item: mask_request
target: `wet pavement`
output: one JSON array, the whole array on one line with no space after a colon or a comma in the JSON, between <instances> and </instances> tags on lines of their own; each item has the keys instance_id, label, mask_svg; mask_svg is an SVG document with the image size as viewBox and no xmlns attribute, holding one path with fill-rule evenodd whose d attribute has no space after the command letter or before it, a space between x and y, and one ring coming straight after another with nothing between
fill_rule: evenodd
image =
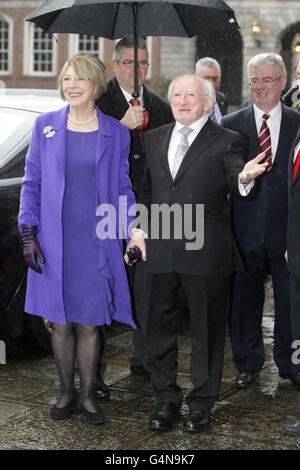
<instances>
[{"instance_id":1,"label":"wet pavement","mask_svg":"<svg viewBox=\"0 0 300 470\"><path fill-rule=\"evenodd\" d=\"M131 329L121 325L114 325L108 335L107 368L105 374L105 380L109 386L111 394L110 402L98 401L105 413L106 421L104 425L97 426L87 423L82 415L77 414L64 421L52 420L49 415L50 407L55 403L58 392L58 382L56 370L52 356L38 350L23 350L17 346L8 350L7 364L0 366L0 450L76 450L131 451L133 456L135 451L143 450L158 451L181 451L189 455L190 451L211 450L295 450L300 443L300 439L284 434L281 427L285 423L300 420L300 390L295 389L289 381L279 378L272 356L273 306L271 285L268 281L263 327L266 350L266 363L257 382L248 389L240 390L233 387L236 370L233 364L229 339L226 340L226 350L221 392L213 411L212 421L207 431L200 434L190 434L183 431L180 420L172 431L156 433L148 428L149 417L155 408L155 403L150 384L143 379L130 373L128 358L130 354L132 334ZM187 325L181 332L179 343L179 367L178 382L186 394L191 386L189 375L189 366L191 343ZM182 410L183 417L188 411L184 404Z\"/></svg>"}]
</instances>

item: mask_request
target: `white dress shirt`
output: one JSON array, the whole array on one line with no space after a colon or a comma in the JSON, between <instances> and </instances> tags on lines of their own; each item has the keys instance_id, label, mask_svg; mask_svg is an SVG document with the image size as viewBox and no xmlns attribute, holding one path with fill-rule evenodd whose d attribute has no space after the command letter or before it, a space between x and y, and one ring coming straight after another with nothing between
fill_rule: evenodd
<instances>
[{"instance_id":1,"label":"white dress shirt","mask_svg":"<svg viewBox=\"0 0 300 470\"><path fill-rule=\"evenodd\" d=\"M268 118L267 122L270 132L271 141L272 155L272 162L273 164L276 153L279 139L282 113L282 107L280 101L275 108L274 108L268 113L270 117ZM254 109L254 113L257 130L258 136L263 121L262 117L265 112L263 111L254 104L253 105ZM255 155L250 157L253 158L257 156Z\"/></svg>"},{"instance_id":2,"label":"white dress shirt","mask_svg":"<svg viewBox=\"0 0 300 470\"><path fill-rule=\"evenodd\" d=\"M133 96L124 89L121 86L120 88L125 98L129 105L129 106L133 106L130 104L130 100L133 99ZM141 106L143 106L143 86L142 86L140 95L139 95L137 99L138 99Z\"/></svg>"},{"instance_id":3,"label":"white dress shirt","mask_svg":"<svg viewBox=\"0 0 300 470\"><path fill-rule=\"evenodd\" d=\"M190 125L186 126L177 121L176 122L170 139L168 151L168 159L170 170L171 171L173 167L174 160L177 149L180 144L181 139L182 135L179 131L184 127L190 127L193 131L188 136L188 140L189 146L191 145L198 134L207 121L208 119L208 113L201 117L201 118Z\"/></svg>"},{"instance_id":4,"label":"white dress shirt","mask_svg":"<svg viewBox=\"0 0 300 470\"><path fill-rule=\"evenodd\" d=\"M294 152L294 163L297 156L298 152L300 149L300 140L299 142L296 146Z\"/></svg>"}]
</instances>

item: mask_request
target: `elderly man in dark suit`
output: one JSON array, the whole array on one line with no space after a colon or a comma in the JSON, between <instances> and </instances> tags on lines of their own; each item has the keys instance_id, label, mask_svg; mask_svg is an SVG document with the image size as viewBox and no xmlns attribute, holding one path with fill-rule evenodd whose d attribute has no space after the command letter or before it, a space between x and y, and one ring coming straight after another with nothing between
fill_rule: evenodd
<instances>
[{"instance_id":1,"label":"elderly man in dark suit","mask_svg":"<svg viewBox=\"0 0 300 470\"><path fill-rule=\"evenodd\" d=\"M216 122L220 123L223 116L227 114L228 103L226 95L220 91L221 79L221 68L219 63L213 58L209 57L205 57L198 60L195 67L195 74L202 78L209 80L213 84L216 94L216 98L215 102L212 107L210 113L210 119Z\"/></svg>"},{"instance_id":2,"label":"elderly man in dark suit","mask_svg":"<svg viewBox=\"0 0 300 470\"><path fill-rule=\"evenodd\" d=\"M300 223L300 134L300 126L290 156L288 170L288 186L289 208L287 238L287 249L288 267L290 272L291 316L291 320L292 336L293 342L292 346L294 350L293 362L300 362L300 249L299 245ZM283 428L286 433L296 436L300 436L300 422L290 424L286 424Z\"/></svg>"},{"instance_id":3,"label":"elderly man in dark suit","mask_svg":"<svg viewBox=\"0 0 300 470\"><path fill-rule=\"evenodd\" d=\"M195 75L184 75L171 82L169 97L176 122L147 133L146 140L147 161L138 200L149 208L151 225L147 242L147 257L150 291L147 336L147 347L150 358L151 382L158 401L156 410L150 421L150 428L154 430L170 430L178 417L183 397L182 392L176 382L177 372L177 341L180 325L180 314L176 297L179 287L183 289L188 307L192 340L191 377L193 388L186 399L190 412L184 424L184 431L199 432L206 428L210 419L210 410L218 395L221 379L224 349L227 300L229 281L233 269L240 266L238 253L235 246L231 231L228 195L229 191L243 198L250 181L265 170L266 165L257 163L265 156L261 154L244 167L244 138L237 133L226 130L210 120L208 114L215 97L215 92L210 82ZM182 218L163 217L161 227L159 216L154 218L158 205L161 209L180 210ZM134 244L140 247L144 259L146 254L142 233L136 230L129 248ZM204 243L200 242L203 228ZM143 231L148 232L145 221Z\"/></svg>"},{"instance_id":4,"label":"elderly man in dark suit","mask_svg":"<svg viewBox=\"0 0 300 470\"><path fill-rule=\"evenodd\" d=\"M264 302L264 285L268 272L272 277L275 309L274 340L273 356L281 378L288 379L296 386L300 385L299 367L292 363L290 315L289 275L285 258L288 208L287 176L288 158L300 121L300 114L293 110L282 105L280 101L281 94L286 85L286 69L281 57L273 53L265 53L253 57L248 64L248 73L253 104L245 108L223 117L222 123L226 128L240 132L247 140L247 158L250 159L262 149L266 151L269 166L267 171L257 181L256 197L249 201L241 201L232 197L232 210L234 230L247 271L235 275L233 294L231 322L231 338L234 362L238 370L236 385L241 388L250 386L257 377L264 364L265 359L262 329L262 321Z\"/></svg>"},{"instance_id":5,"label":"elderly man in dark suit","mask_svg":"<svg viewBox=\"0 0 300 470\"><path fill-rule=\"evenodd\" d=\"M139 186L143 172L145 155L144 146L144 132L174 121L169 103L163 98L147 89L144 83L148 72L149 60L146 42L142 37L138 37L138 89L139 95L138 100L139 104L132 105L131 101L134 90L134 44L133 37L125 37L116 43L113 54L112 67L114 76L107 85L107 91L96 103L102 112L119 120L130 130L131 144L129 157L130 175L135 193ZM130 359L131 370L133 374L149 378L148 358L145 348L145 340L143 330L146 320L145 316L146 282L146 266L144 262L135 268L129 266L128 273L132 296L133 308L140 327L133 331L133 347ZM98 393L108 394L107 388L100 377L98 387ZM148 122L144 123L144 111L148 113ZM102 356L101 376L103 372L103 353Z\"/></svg>"}]
</instances>

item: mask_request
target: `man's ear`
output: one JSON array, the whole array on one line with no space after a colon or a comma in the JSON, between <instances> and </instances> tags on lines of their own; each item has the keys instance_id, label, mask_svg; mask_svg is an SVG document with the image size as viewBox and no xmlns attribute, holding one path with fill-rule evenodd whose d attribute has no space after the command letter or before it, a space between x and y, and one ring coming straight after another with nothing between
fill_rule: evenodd
<instances>
[{"instance_id":1,"label":"man's ear","mask_svg":"<svg viewBox=\"0 0 300 470\"><path fill-rule=\"evenodd\" d=\"M210 111L213 105L214 104L212 99L211 98L207 98L206 102L204 106L204 114L208 114Z\"/></svg>"},{"instance_id":2,"label":"man's ear","mask_svg":"<svg viewBox=\"0 0 300 470\"><path fill-rule=\"evenodd\" d=\"M112 69L112 71L114 74L115 76L116 72L116 69L118 64L117 63L113 58L111 65Z\"/></svg>"}]
</instances>

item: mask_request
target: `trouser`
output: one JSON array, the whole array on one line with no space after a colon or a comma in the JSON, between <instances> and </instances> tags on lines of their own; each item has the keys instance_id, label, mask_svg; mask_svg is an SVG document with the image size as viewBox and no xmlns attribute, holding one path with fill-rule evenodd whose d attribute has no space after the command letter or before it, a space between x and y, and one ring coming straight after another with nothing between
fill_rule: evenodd
<instances>
[{"instance_id":1,"label":"trouser","mask_svg":"<svg viewBox=\"0 0 300 470\"><path fill-rule=\"evenodd\" d=\"M183 394L176 382L178 367L178 347L177 342L182 316L182 307L177 301L178 290L182 288L185 296L189 313L190 329L192 341L191 364L191 379L193 388L186 398L186 402L191 410L210 409L218 395L221 381L224 353L227 302L229 281L228 277L209 277L172 272L160 274L149 274L149 292L150 296L147 332L147 347L150 361L151 379L154 392L160 401L172 402L177 406L181 405Z\"/></svg>"},{"instance_id":2,"label":"trouser","mask_svg":"<svg viewBox=\"0 0 300 470\"><path fill-rule=\"evenodd\" d=\"M240 372L247 370L261 371L265 360L265 355L263 339L262 322L265 297L265 282L268 271L272 275L275 313L274 324L274 347L273 352L275 364L277 365L280 375L289 375L295 371L291 361L291 334L290 311L290 281L286 261L283 254L275 254L266 248L262 248L255 252L243 253L246 267L246 272L236 273L234 277L232 309L230 323L230 332L234 363Z\"/></svg>"}]
</instances>

